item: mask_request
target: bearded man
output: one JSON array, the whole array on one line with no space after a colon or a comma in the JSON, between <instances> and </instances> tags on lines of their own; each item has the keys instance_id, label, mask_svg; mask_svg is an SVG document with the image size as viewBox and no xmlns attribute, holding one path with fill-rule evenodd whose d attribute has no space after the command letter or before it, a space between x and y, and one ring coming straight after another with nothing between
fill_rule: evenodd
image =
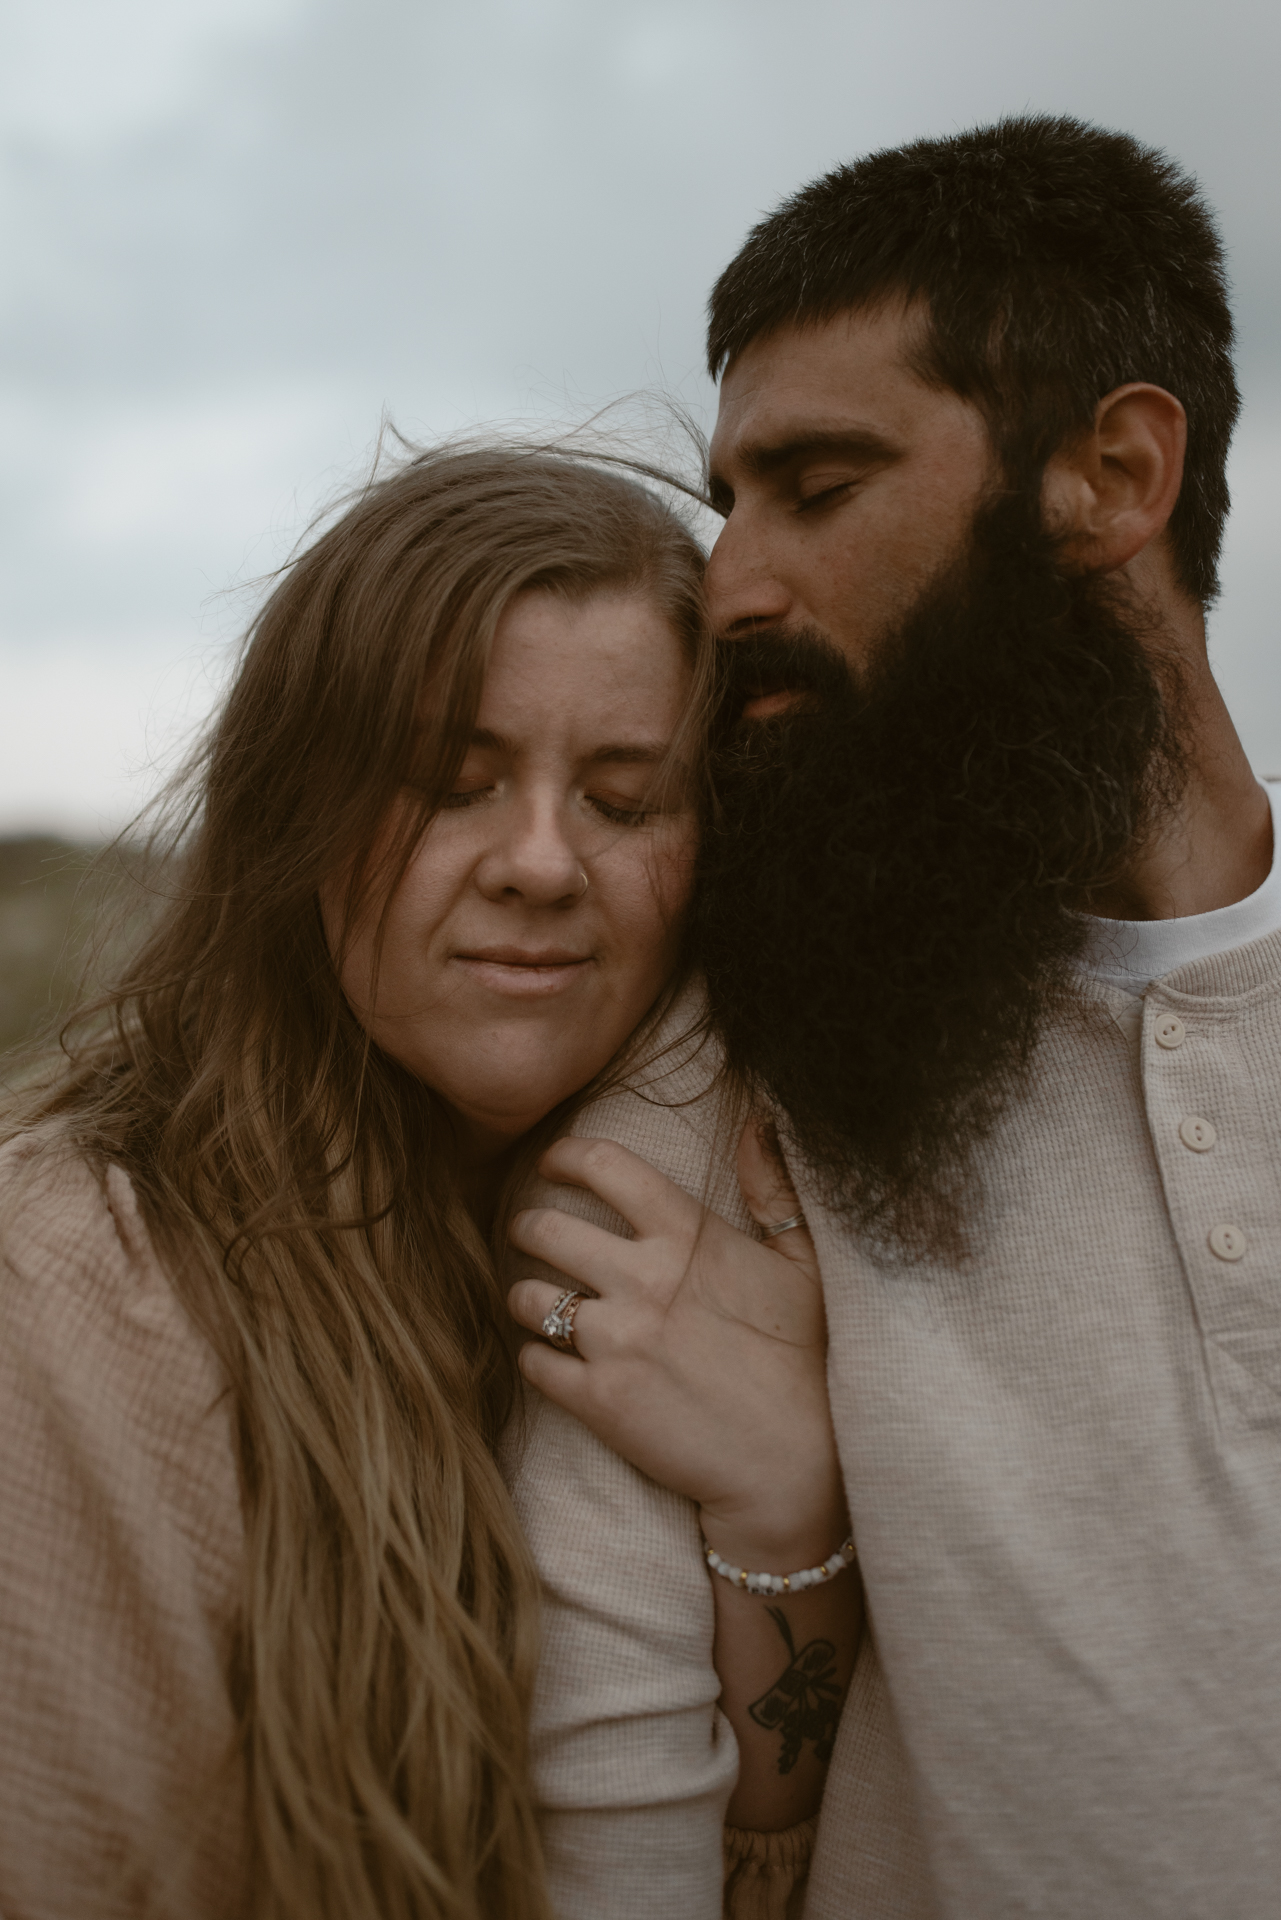
<instances>
[{"instance_id":1,"label":"bearded man","mask_svg":"<svg viewBox=\"0 0 1281 1920\"><path fill-rule=\"evenodd\" d=\"M873 1726L905 1755L905 1784L929 1842L912 1912L1255 1916L1274 1911L1281 1856L1281 864L1273 871L1273 791L1255 780L1207 662L1205 624L1228 501L1223 467L1237 407L1220 245L1190 182L1130 140L1073 123L1030 119L876 156L805 189L753 233L712 294L709 359L722 381L711 475L727 524L710 561L712 608L764 717L810 689L805 710L763 722L727 747L703 923L709 988L732 1062L778 1100L821 1203L811 1211L827 1299L832 1407L872 1622L830 1786L807 1913L894 1912L836 1784Z\"/></svg>"},{"instance_id":2,"label":"bearded man","mask_svg":"<svg viewBox=\"0 0 1281 1920\"><path fill-rule=\"evenodd\" d=\"M710 482L725 521L708 586L731 677L698 929L713 1015L731 1065L774 1108L818 1251L827 1314L831 1408L869 1615L829 1774L805 1913L811 1920L1023 1916L1264 1920L1281 1886L1281 869L1272 857L1281 790L1256 780L1209 669L1205 629L1228 502L1224 465L1238 405L1221 247L1194 185L1158 153L1075 121L1029 118L871 156L804 189L754 231L711 295L708 363L721 385Z\"/></svg>"}]
</instances>

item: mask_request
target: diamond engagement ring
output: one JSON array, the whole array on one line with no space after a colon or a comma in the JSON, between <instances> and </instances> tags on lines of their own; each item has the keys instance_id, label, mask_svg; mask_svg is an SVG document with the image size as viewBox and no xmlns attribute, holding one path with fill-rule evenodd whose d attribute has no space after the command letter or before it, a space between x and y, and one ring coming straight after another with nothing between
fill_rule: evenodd
<instances>
[{"instance_id":1,"label":"diamond engagement ring","mask_svg":"<svg viewBox=\"0 0 1281 1920\"><path fill-rule=\"evenodd\" d=\"M542 1323L542 1333L558 1350L577 1353L574 1338L574 1319L580 1304L586 1296L577 1290L567 1290L560 1295Z\"/></svg>"}]
</instances>

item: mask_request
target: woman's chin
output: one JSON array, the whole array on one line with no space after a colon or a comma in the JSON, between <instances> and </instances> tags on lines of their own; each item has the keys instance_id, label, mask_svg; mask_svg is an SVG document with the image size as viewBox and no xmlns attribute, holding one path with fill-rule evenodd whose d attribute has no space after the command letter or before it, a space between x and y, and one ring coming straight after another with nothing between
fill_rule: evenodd
<instances>
[{"instance_id":1,"label":"woman's chin","mask_svg":"<svg viewBox=\"0 0 1281 1920\"><path fill-rule=\"evenodd\" d=\"M458 1116L471 1140L492 1156L518 1141L559 1105L590 1082L607 1062L609 1055L576 1061L566 1059L567 1048L560 1048L554 1059L540 1058L523 1062L517 1057L494 1063L495 1071L473 1070L455 1075L420 1071L418 1076L435 1089Z\"/></svg>"},{"instance_id":2,"label":"woman's chin","mask_svg":"<svg viewBox=\"0 0 1281 1920\"><path fill-rule=\"evenodd\" d=\"M455 1100L448 1101L460 1124L470 1155L479 1161L492 1161L514 1146L575 1089L569 1089L552 1095L532 1106L481 1108L470 1097L465 1105Z\"/></svg>"}]
</instances>

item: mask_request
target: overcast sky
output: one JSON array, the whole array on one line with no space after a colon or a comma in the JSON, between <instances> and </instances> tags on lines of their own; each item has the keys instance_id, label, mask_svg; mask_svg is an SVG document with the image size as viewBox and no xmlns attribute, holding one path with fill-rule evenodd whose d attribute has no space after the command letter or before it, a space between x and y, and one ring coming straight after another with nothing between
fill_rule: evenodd
<instances>
[{"instance_id":1,"label":"overcast sky","mask_svg":"<svg viewBox=\"0 0 1281 1920\"><path fill-rule=\"evenodd\" d=\"M1246 410L1236 452L1225 595L1212 620L1212 653L1248 747L1261 771L1281 771L1281 664L1273 605L1281 592L1281 233L1274 208L1281 169L1281 7L1174 0L874 0L319 0L0 0L4 287L0 293L0 832L42 827L92 834L120 824L142 800L180 731L206 708L247 605L243 584L282 558L312 510L365 465L384 413L416 438L513 419L574 420L623 391L668 390L711 424L716 395L700 370L703 305L710 282L762 211L834 163L869 149L1027 109L1065 111L1134 131L1194 170L1223 221L1236 292Z\"/></svg>"}]
</instances>

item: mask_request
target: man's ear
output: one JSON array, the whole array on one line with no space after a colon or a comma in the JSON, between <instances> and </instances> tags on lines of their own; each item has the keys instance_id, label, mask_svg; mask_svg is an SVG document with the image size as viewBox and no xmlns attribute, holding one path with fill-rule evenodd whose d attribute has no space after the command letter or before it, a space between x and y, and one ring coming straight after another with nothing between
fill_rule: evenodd
<instances>
[{"instance_id":1,"label":"man's ear","mask_svg":"<svg viewBox=\"0 0 1281 1920\"><path fill-rule=\"evenodd\" d=\"M1098 403L1092 428L1054 453L1044 468L1041 503L1047 530L1062 539L1065 558L1088 571L1108 572L1126 565L1165 530L1182 482L1187 429L1185 409L1167 390L1148 383L1131 383L1113 390Z\"/></svg>"}]
</instances>

